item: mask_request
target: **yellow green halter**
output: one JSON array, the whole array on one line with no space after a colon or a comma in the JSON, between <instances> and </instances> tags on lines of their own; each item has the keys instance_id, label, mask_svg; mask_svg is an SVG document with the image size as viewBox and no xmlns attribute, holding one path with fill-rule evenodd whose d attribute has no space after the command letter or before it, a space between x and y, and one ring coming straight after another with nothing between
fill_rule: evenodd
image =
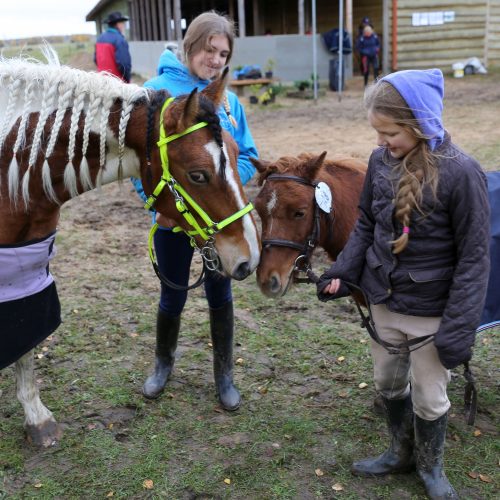
<instances>
[{"instance_id":1,"label":"yellow green halter","mask_svg":"<svg viewBox=\"0 0 500 500\"><path fill-rule=\"evenodd\" d=\"M175 179L170 172L167 146L170 142L206 126L207 122L202 121L177 134L166 136L163 121L164 112L175 98L171 97L164 102L160 115L160 135L157 145L159 147L162 167L162 175L158 184L146 201L145 208L149 210L153 209L158 197L166 185L174 197L177 210L181 213L191 228L191 230L185 230L179 226L175 227L172 231L177 232L183 231L189 236L192 247L197 247L195 236L199 236L206 242L201 252L205 263L209 269L215 270L219 266L218 258L213 245L214 237L217 233L233 222L241 218L254 208L250 202L243 208L220 222L214 222L210 217ZM155 262L153 247L153 237L159 225L155 223L151 228L148 240L149 254L154 266ZM192 208L207 225L202 227L191 212L188 206Z\"/></svg>"}]
</instances>

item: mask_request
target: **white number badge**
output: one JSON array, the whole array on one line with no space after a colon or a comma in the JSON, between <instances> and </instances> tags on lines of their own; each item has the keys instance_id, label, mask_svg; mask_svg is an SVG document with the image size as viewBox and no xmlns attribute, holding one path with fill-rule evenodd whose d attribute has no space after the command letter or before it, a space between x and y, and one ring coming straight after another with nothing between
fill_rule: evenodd
<instances>
[{"instance_id":1,"label":"white number badge","mask_svg":"<svg viewBox=\"0 0 500 500\"><path fill-rule=\"evenodd\" d=\"M315 190L315 198L318 205L320 209L327 213L330 213L332 208L332 194L330 189L328 185L323 182L319 182Z\"/></svg>"}]
</instances>

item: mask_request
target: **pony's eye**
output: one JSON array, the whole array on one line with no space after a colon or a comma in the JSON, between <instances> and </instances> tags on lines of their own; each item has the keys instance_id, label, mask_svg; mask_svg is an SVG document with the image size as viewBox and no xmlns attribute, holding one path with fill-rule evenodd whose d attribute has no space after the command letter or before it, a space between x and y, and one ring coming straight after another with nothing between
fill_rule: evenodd
<instances>
[{"instance_id":1,"label":"pony's eye","mask_svg":"<svg viewBox=\"0 0 500 500\"><path fill-rule=\"evenodd\" d=\"M187 173L188 178L192 183L197 184L207 184L209 180L209 176L207 172L202 170L198 170L200 171L192 171Z\"/></svg>"},{"instance_id":2,"label":"pony's eye","mask_svg":"<svg viewBox=\"0 0 500 500\"><path fill-rule=\"evenodd\" d=\"M296 212L295 210L294 217L296 219L300 219L304 217L305 216L305 212L301 210L297 210Z\"/></svg>"}]
</instances>

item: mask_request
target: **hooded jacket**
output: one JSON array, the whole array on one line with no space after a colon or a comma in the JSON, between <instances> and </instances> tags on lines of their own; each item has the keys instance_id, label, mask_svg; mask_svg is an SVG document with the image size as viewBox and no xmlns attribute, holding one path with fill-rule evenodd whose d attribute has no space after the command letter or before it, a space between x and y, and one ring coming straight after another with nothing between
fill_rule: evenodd
<instances>
[{"instance_id":1,"label":"hooded jacket","mask_svg":"<svg viewBox=\"0 0 500 500\"><path fill-rule=\"evenodd\" d=\"M232 124L226 111L222 105L219 109L218 114L222 128L229 132L239 147L238 170L243 186L251 179L255 172L255 168L250 161L250 157L258 158L256 147L248 126L244 110L236 95L230 91L226 91L229 103L231 116L235 119L237 127ZM174 53L169 50L165 50L160 58L157 71L158 76L145 82L146 87L158 90L165 89L174 97L184 94L188 94L195 88L202 91L211 81L200 79L190 73L187 67L178 60Z\"/></svg>"},{"instance_id":2,"label":"hooded jacket","mask_svg":"<svg viewBox=\"0 0 500 500\"><path fill-rule=\"evenodd\" d=\"M399 254L392 254L392 242L403 230L394 217L394 201L398 180L391 165L394 161L383 147L376 149L371 155L359 206L360 215L348 242L336 261L326 273L321 276L318 291L319 298L325 300L338 297L321 294L329 279L336 278L359 285L365 292L371 304L385 304L390 311L407 315L429 317L441 315L442 319L434 340L442 364L447 368L452 368L469 359L483 308L489 275L489 209L486 179L478 163L454 145L439 120L434 123L443 133L442 143L435 149L438 159L439 180L435 199L430 189L424 189L422 204L423 214L414 210L411 216L409 245ZM442 87L435 86L434 95L420 101L423 92L432 93L427 74L414 71L412 75L405 74L403 84L395 73L389 80L398 90L411 81L416 96L412 103L425 102L429 109L424 111L427 123L429 112L440 118ZM418 120L420 113L413 111Z\"/></svg>"}]
</instances>

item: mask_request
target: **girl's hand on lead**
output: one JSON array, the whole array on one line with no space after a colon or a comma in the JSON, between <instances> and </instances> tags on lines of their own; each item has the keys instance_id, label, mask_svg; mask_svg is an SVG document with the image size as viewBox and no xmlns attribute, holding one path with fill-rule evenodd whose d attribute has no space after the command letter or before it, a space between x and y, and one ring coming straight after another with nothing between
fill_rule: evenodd
<instances>
[{"instance_id":1,"label":"girl's hand on lead","mask_svg":"<svg viewBox=\"0 0 500 500\"><path fill-rule=\"evenodd\" d=\"M341 283L341 279L332 279L330 283L322 290L322 293L327 294L333 294L337 293L340 288Z\"/></svg>"}]
</instances>

